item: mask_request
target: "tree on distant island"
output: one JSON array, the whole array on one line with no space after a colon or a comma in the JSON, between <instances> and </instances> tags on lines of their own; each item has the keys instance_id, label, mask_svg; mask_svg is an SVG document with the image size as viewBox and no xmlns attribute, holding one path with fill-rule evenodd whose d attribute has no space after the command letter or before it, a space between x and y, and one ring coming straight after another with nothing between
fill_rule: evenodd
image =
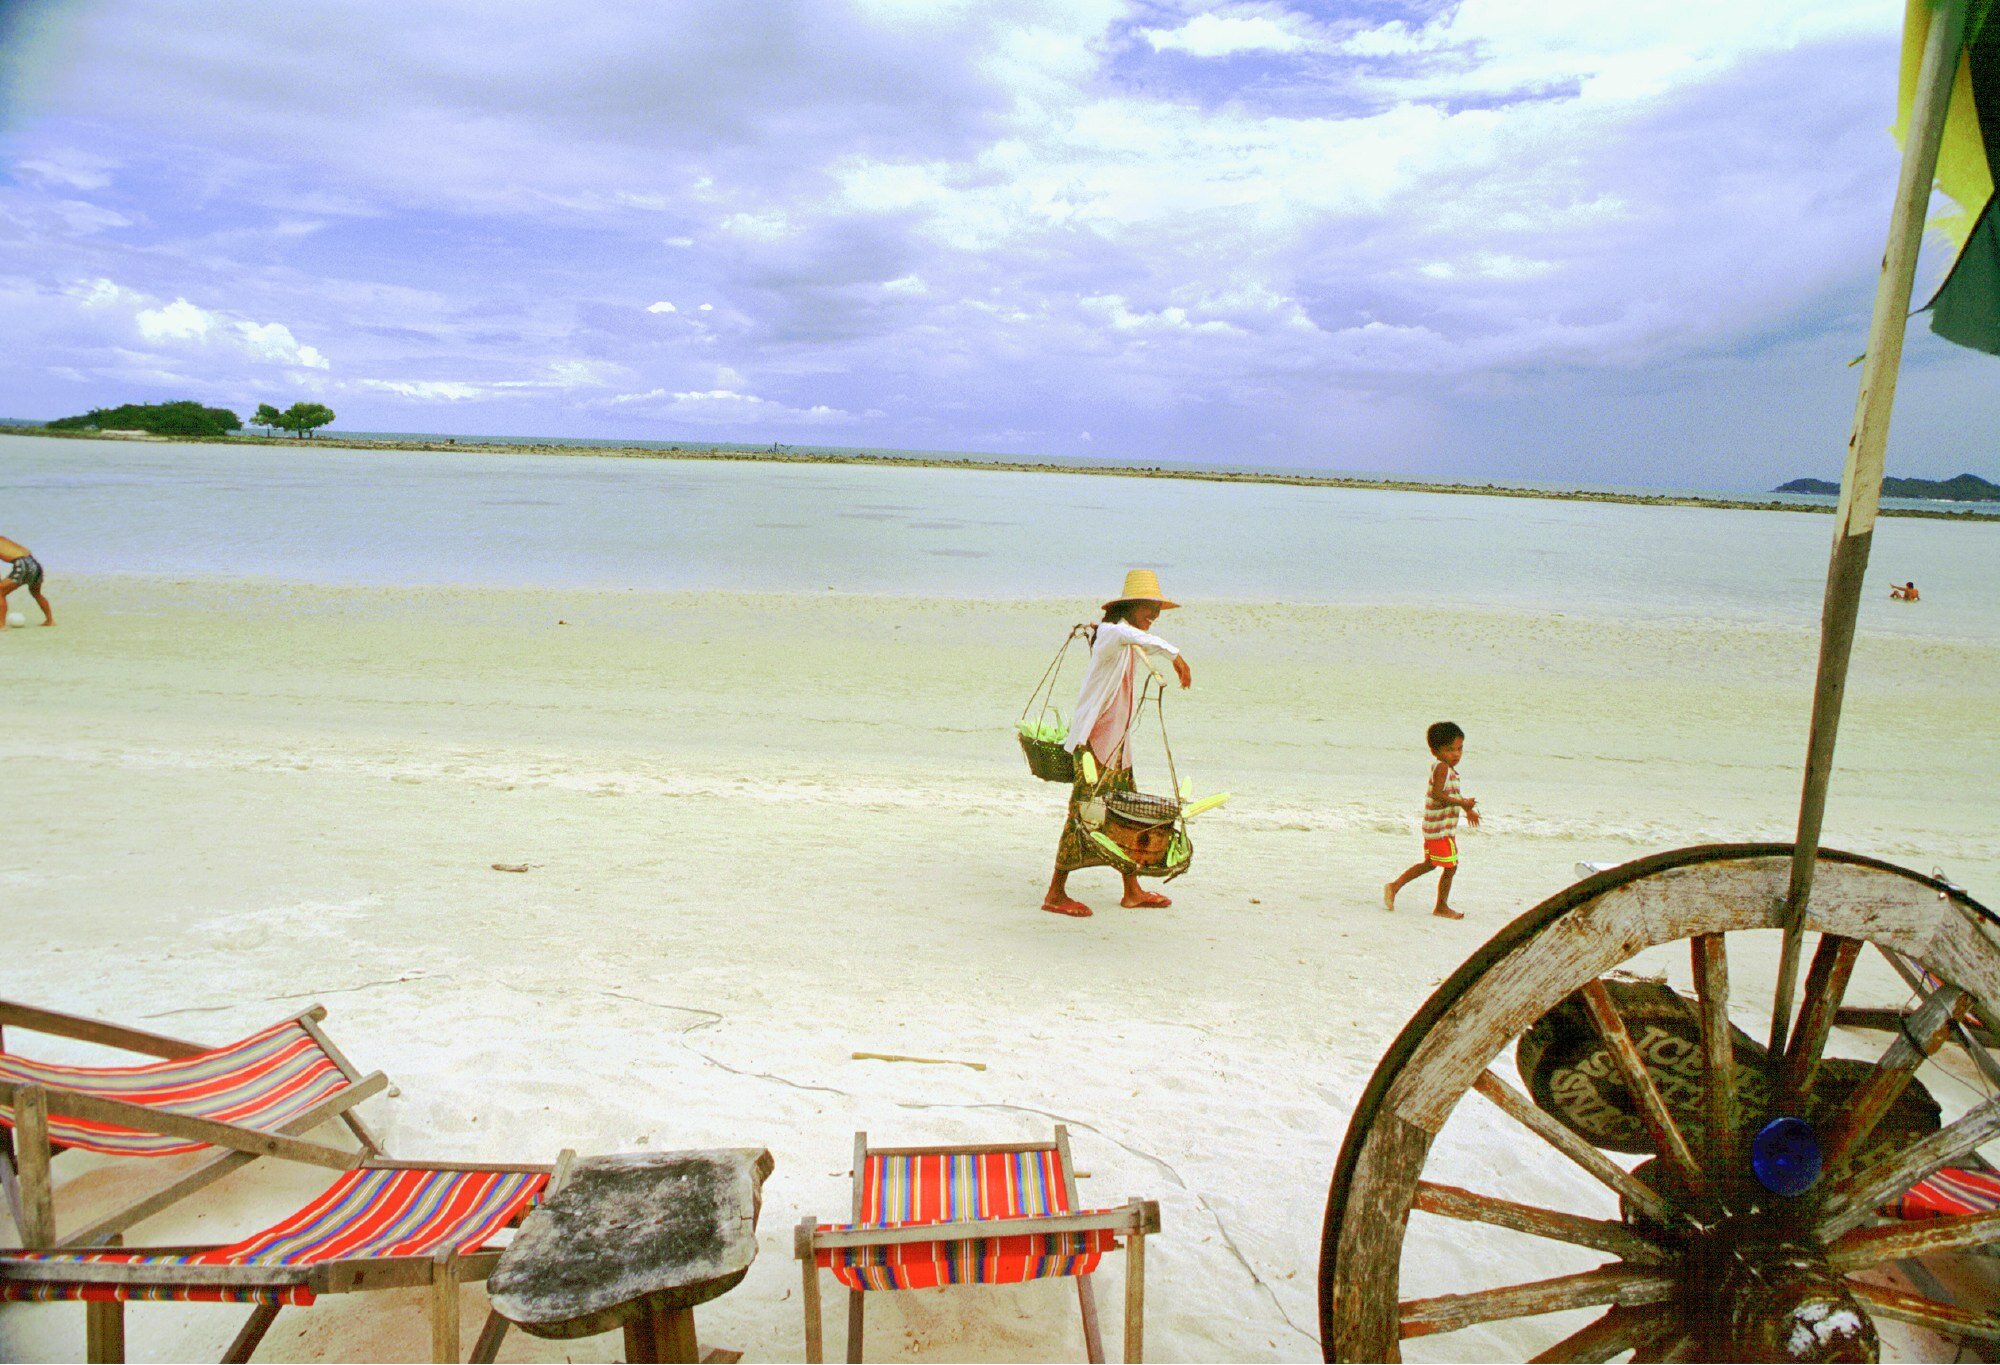
<instances>
[{"instance_id":1,"label":"tree on distant island","mask_svg":"<svg viewBox=\"0 0 2000 1365\"><path fill-rule=\"evenodd\" d=\"M158 404L127 404L107 409L93 409L85 414L55 420L44 424L49 430L138 430L161 436L220 437L242 428L241 419L229 409L205 407L191 399Z\"/></svg>"},{"instance_id":2,"label":"tree on distant island","mask_svg":"<svg viewBox=\"0 0 2000 1365\"><path fill-rule=\"evenodd\" d=\"M1888 497L1969 502L2000 501L2000 486L1972 473L1964 473L1942 480L1892 476L1883 478L1881 494ZM1831 496L1840 493L1840 484L1814 478L1799 478L1781 485L1773 491Z\"/></svg>"},{"instance_id":3,"label":"tree on distant island","mask_svg":"<svg viewBox=\"0 0 2000 1365\"><path fill-rule=\"evenodd\" d=\"M321 404L301 401L293 404L281 414L277 414L277 425L292 432L299 437L309 437L313 430L332 422L336 415L331 408Z\"/></svg>"},{"instance_id":4,"label":"tree on distant island","mask_svg":"<svg viewBox=\"0 0 2000 1365\"><path fill-rule=\"evenodd\" d=\"M264 427L267 436L274 434L275 430L285 426L284 415L270 403L260 403L251 421L253 425Z\"/></svg>"}]
</instances>

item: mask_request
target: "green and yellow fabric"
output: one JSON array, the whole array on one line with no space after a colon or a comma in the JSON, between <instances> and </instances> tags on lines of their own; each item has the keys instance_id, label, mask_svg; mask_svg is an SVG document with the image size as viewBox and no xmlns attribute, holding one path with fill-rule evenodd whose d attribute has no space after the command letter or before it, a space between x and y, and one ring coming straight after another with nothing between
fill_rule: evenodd
<instances>
[{"instance_id":1,"label":"green and yellow fabric","mask_svg":"<svg viewBox=\"0 0 2000 1365\"><path fill-rule=\"evenodd\" d=\"M1950 341L2000 356L2000 197L1995 194L1996 176L2000 176L2000 0L1971 0L1966 36L1956 74L1936 171L1937 187L1957 204L1958 211L1932 219L1928 226L1948 239L1954 253L1946 277L1928 305L1933 332ZM1934 15L1934 0L1908 0L1902 52L1902 71L1896 135L1900 143L1906 136L1923 47Z\"/></svg>"}]
</instances>

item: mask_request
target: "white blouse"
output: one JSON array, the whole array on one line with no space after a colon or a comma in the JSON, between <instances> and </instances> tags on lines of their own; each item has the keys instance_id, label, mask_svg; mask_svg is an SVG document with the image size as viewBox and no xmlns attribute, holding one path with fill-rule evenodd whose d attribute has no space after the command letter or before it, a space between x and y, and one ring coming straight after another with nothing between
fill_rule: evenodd
<instances>
[{"instance_id":1,"label":"white blouse","mask_svg":"<svg viewBox=\"0 0 2000 1365\"><path fill-rule=\"evenodd\" d=\"M1107 767L1129 767L1129 759L1120 759L1119 752L1134 722L1137 668L1140 655L1177 657L1180 651L1168 641L1123 622L1102 622L1095 627L1095 636L1064 746L1073 752L1088 742L1099 763Z\"/></svg>"}]
</instances>

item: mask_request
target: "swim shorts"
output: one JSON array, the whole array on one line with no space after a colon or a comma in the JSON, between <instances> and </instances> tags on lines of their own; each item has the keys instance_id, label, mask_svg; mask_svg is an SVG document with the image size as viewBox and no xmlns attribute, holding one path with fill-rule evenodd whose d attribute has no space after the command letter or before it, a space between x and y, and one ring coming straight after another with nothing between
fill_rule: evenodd
<instances>
[{"instance_id":1,"label":"swim shorts","mask_svg":"<svg viewBox=\"0 0 2000 1365\"><path fill-rule=\"evenodd\" d=\"M27 586L31 592L40 589L44 576L42 567L32 555L24 555L12 562L12 569L8 576L9 581Z\"/></svg>"},{"instance_id":2,"label":"swim shorts","mask_svg":"<svg viewBox=\"0 0 2000 1365\"><path fill-rule=\"evenodd\" d=\"M1458 857L1455 835L1424 839L1424 850L1427 863L1442 868L1456 868Z\"/></svg>"}]
</instances>

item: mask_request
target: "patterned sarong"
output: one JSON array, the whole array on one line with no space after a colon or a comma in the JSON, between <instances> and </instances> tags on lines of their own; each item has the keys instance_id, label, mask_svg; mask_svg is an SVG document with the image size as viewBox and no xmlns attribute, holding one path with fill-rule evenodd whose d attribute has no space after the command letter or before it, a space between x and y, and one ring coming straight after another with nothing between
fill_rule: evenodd
<instances>
[{"instance_id":1,"label":"patterned sarong","mask_svg":"<svg viewBox=\"0 0 2000 1365\"><path fill-rule=\"evenodd\" d=\"M1118 866L1088 835L1080 820L1078 806L1082 800L1116 791L1136 792L1133 770L1129 767L1101 773L1096 786L1084 781L1080 762L1056 856L1056 870L1065 873L1091 866Z\"/></svg>"}]
</instances>

